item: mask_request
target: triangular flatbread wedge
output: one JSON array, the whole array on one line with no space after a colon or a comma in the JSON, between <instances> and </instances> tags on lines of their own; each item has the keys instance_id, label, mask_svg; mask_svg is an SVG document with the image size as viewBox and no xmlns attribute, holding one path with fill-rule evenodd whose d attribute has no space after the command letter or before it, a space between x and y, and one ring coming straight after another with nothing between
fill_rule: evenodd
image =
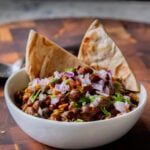
<instances>
[{"instance_id":1,"label":"triangular flatbread wedge","mask_svg":"<svg viewBox=\"0 0 150 150\"><path fill-rule=\"evenodd\" d=\"M37 77L42 78L47 77L52 74L55 70L60 71L64 71L64 68L75 67L79 65L85 65L73 55L62 48L53 42L49 40L45 37L32 30L31 30L29 34L29 35L26 48L26 65L25 67L30 79L31 80L32 80Z\"/></svg>"},{"instance_id":2,"label":"triangular flatbread wedge","mask_svg":"<svg viewBox=\"0 0 150 150\"><path fill-rule=\"evenodd\" d=\"M123 54L116 44L115 43L109 36L106 32L102 24L97 20L95 20L90 26L85 34L81 44L78 56L78 58L86 64L97 70L104 68L112 70L113 76L115 78L122 78L125 85L126 89L133 91L138 92L140 91L139 84L137 81L135 76L128 63L123 55Z\"/></svg>"}]
</instances>

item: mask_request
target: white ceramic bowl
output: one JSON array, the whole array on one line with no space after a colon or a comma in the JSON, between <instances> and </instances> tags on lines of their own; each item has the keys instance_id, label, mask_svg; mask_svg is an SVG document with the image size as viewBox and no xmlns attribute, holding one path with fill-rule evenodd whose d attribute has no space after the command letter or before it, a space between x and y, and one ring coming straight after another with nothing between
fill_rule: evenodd
<instances>
[{"instance_id":1,"label":"white ceramic bowl","mask_svg":"<svg viewBox=\"0 0 150 150\"><path fill-rule=\"evenodd\" d=\"M54 147L66 149L74 149L91 148L104 145L116 140L126 134L135 124L140 117L146 103L147 99L147 94L145 89L143 85L141 85L141 93L139 94L140 102L138 107L132 111L124 115L113 118L107 120L103 120L91 122L65 122L53 121L34 117L23 112L15 106L14 101L14 93L18 90L23 89L27 85L28 81L28 77L24 69L23 69L18 72L12 75L7 81L5 85L5 97L6 103L11 114L14 119L20 128L26 133L34 139L44 144Z\"/></svg>"}]
</instances>

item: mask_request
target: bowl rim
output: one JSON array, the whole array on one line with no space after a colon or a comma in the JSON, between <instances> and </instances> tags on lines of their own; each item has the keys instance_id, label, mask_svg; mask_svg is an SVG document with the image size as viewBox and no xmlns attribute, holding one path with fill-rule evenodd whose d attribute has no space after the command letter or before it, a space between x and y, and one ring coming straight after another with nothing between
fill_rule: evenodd
<instances>
[{"instance_id":1,"label":"bowl rim","mask_svg":"<svg viewBox=\"0 0 150 150\"><path fill-rule=\"evenodd\" d=\"M103 120L90 121L86 122L69 122L61 121L57 121L41 118L40 118L27 114L17 107L13 101L12 101L9 93L8 92L8 87L10 83L15 77L18 74L23 73L27 73L25 69L26 68L23 68L18 71L12 74L7 80L4 87L4 93L5 101L7 105L8 108L8 102L10 106L16 111L18 112L16 113L21 113L22 116L27 117L30 119L37 121L41 121L41 122L49 124L50 123L64 125L70 125L68 126L73 125L77 126L79 125L81 126L82 125L102 123L112 121L118 120L120 117L120 119L123 118L121 119L128 117L128 116L133 114L137 112L140 108L144 107L147 101L147 91L143 84L141 82L140 84L141 92L144 93L144 98L141 100L140 101L139 105L133 110L129 112L118 116Z\"/></svg>"}]
</instances>

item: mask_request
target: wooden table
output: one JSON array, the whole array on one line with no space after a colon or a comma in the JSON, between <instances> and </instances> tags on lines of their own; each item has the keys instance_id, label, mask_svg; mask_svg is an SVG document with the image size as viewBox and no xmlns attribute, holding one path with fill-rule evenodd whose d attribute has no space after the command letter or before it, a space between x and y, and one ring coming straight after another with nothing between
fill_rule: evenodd
<instances>
[{"instance_id":1,"label":"wooden table","mask_svg":"<svg viewBox=\"0 0 150 150\"><path fill-rule=\"evenodd\" d=\"M90 18L82 18L78 19L55 19L35 20L12 23L8 24L0 25L0 61L4 62L11 63L15 62L19 57L25 56L25 52L26 42L28 35L30 29L33 29L46 36L50 39L54 41L74 54L77 55L79 46L82 38L85 32L90 24L94 19ZM144 84L148 92L148 96L150 96L150 24L132 22L128 21L124 21L108 19L100 19L109 34L114 40L122 50L127 59L129 63L132 67L136 74L139 81ZM4 90L3 92L5 81L0 79L0 150L49 150L56 149L39 143L33 140L20 129L16 124L9 113L5 103L4 96ZM96 149L107 150L122 150L133 149L137 150L146 149L150 149L150 103L148 98L148 101L146 107L142 115L139 120L133 128L124 136L118 140L110 144L101 147Z\"/></svg>"}]
</instances>

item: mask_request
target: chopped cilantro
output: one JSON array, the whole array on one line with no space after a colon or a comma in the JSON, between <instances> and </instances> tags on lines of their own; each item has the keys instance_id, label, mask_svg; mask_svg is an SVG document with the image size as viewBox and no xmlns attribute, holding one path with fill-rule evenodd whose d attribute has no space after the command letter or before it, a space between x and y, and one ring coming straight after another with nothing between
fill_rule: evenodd
<instances>
[{"instance_id":1,"label":"chopped cilantro","mask_svg":"<svg viewBox=\"0 0 150 150\"><path fill-rule=\"evenodd\" d=\"M98 71L94 70L93 74L97 74L97 72Z\"/></svg>"},{"instance_id":2,"label":"chopped cilantro","mask_svg":"<svg viewBox=\"0 0 150 150\"><path fill-rule=\"evenodd\" d=\"M74 106L76 110L80 110L80 107L78 103L75 103Z\"/></svg>"},{"instance_id":3,"label":"chopped cilantro","mask_svg":"<svg viewBox=\"0 0 150 150\"><path fill-rule=\"evenodd\" d=\"M83 120L78 118L73 122L83 122Z\"/></svg>"},{"instance_id":4,"label":"chopped cilantro","mask_svg":"<svg viewBox=\"0 0 150 150\"><path fill-rule=\"evenodd\" d=\"M38 113L35 113L34 115L35 117L39 117Z\"/></svg>"},{"instance_id":5,"label":"chopped cilantro","mask_svg":"<svg viewBox=\"0 0 150 150\"><path fill-rule=\"evenodd\" d=\"M111 102L114 103L118 101L130 103L128 104L131 104L131 102L129 99L122 97L124 96L120 93L114 93L116 94L112 96L112 98Z\"/></svg>"},{"instance_id":6,"label":"chopped cilantro","mask_svg":"<svg viewBox=\"0 0 150 150\"><path fill-rule=\"evenodd\" d=\"M88 103L90 102L89 99L82 97L79 99L79 103L82 103L82 106L84 106Z\"/></svg>"},{"instance_id":7,"label":"chopped cilantro","mask_svg":"<svg viewBox=\"0 0 150 150\"><path fill-rule=\"evenodd\" d=\"M123 89L123 85L119 82L114 82L114 84L113 84L116 91L122 91Z\"/></svg>"},{"instance_id":8,"label":"chopped cilantro","mask_svg":"<svg viewBox=\"0 0 150 150\"><path fill-rule=\"evenodd\" d=\"M58 78L54 78L52 81L52 83L56 83L59 79Z\"/></svg>"},{"instance_id":9,"label":"chopped cilantro","mask_svg":"<svg viewBox=\"0 0 150 150\"><path fill-rule=\"evenodd\" d=\"M118 78L119 82L123 83L121 82L123 82L123 78L119 78L119 80Z\"/></svg>"},{"instance_id":10,"label":"chopped cilantro","mask_svg":"<svg viewBox=\"0 0 150 150\"><path fill-rule=\"evenodd\" d=\"M68 72L75 72L77 70L74 68L65 68L65 70L63 71Z\"/></svg>"},{"instance_id":11,"label":"chopped cilantro","mask_svg":"<svg viewBox=\"0 0 150 150\"><path fill-rule=\"evenodd\" d=\"M104 105L101 104L99 105L102 112L107 116L111 115L112 114L108 111L106 109Z\"/></svg>"},{"instance_id":12,"label":"chopped cilantro","mask_svg":"<svg viewBox=\"0 0 150 150\"><path fill-rule=\"evenodd\" d=\"M71 79L68 79L66 80L65 81L66 84L70 83Z\"/></svg>"},{"instance_id":13,"label":"chopped cilantro","mask_svg":"<svg viewBox=\"0 0 150 150\"><path fill-rule=\"evenodd\" d=\"M39 89L37 92L32 94L30 98L30 100L33 104L34 102L41 92L43 90Z\"/></svg>"},{"instance_id":14,"label":"chopped cilantro","mask_svg":"<svg viewBox=\"0 0 150 150\"><path fill-rule=\"evenodd\" d=\"M114 83L114 87L116 90L120 90L121 88L120 84L118 83Z\"/></svg>"},{"instance_id":15,"label":"chopped cilantro","mask_svg":"<svg viewBox=\"0 0 150 150\"><path fill-rule=\"evenodd\" d=\"M56 98L56 95L51 95L51 98Z\"/></svg>"},{"instance_id":16,"label":"chopped cilantro","mask_svg":"<svg viewBox=\"0 0 150 150\"><path fill-rule=\"evenodd\" d=\"M90 102L94 102L96 98L101 98L103 96L97 95L91 95L90 97L89 95Z\"/></svg>"},{"instance_id":17,"label":"chopped cilantro","mask_svg":"<svg viewBox=\"0 0 150 150\"><path fill-rule=\"evenodd\" d=\"M66 95L66 97L70 95L70 92L68 92L64 95Z\"/></svg>"},{"instance_id":18,"label":"chopped cilantro","mask_svg":"<svg viewBox=\"0 0 150 150\"><path fill-rule=\"evenodd\" d=\"M47 90L46 93L47 94L49 95L52 94L50 90Z\"/></svg>"}]
</instances>

